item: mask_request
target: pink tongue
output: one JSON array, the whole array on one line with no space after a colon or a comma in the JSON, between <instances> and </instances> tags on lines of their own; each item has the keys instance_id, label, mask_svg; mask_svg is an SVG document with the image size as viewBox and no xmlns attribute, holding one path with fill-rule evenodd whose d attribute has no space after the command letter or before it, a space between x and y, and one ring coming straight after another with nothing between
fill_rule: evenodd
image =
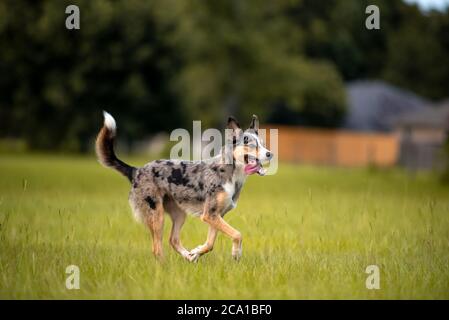
<instances>
[{"instance_id":1,"label":"pink tongue","mask_svg":"<svg viewBox=\"0 0 449 320\"><path fill-rule=\"evenodd\" d=\"M246 165L244 169L245 173L249 175L252 174L253 174L259 171L260 167L261 166L257 164L255 165L248 165L250 164Z\"/></svg>"}]
</instances>

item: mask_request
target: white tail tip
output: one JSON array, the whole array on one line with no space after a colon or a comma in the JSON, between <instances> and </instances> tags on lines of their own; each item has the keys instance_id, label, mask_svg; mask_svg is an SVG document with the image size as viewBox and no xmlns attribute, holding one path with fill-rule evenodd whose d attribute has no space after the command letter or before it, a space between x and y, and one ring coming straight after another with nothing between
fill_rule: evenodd
<instances>
[{"instance_id":1,"label":"white tail tip","mask_svg":"<svg viewBox=\"0 0 449 320\"><path fill-rule=\"evenodd\" d=\"M104 121L104 125L110 130L114 132L115 132L116 128L116 122L114 118L108 112L104 111L103 110Z\"/></svg>"}]
</instances>

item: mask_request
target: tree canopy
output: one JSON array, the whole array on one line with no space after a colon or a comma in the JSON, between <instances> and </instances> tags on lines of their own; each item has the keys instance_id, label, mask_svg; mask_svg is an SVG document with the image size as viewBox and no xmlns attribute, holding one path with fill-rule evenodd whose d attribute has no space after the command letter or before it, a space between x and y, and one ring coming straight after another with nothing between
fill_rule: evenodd
<instances>
[{"instance_id":1,"label":"tree canopy","mask_svg":"<svg viewBox=\"0 0 449 320\"><path fill-rule=\"evenodd\" d=\"M345 81L363 78L383 79L435 100L447 96L449 79L449 15L447 11L425 13L399 0L325 0L291 0L271 1L249 0L186 1L164 0L147 1L131 0L20 1L4 0L0 5L0 136L24 138L32 148L86 151L101 122L101 110L105 109L117 117L122 136L129 141L159 131L168 131L180 126L188 126L192 119L201 119L206 126L220 126L229 114L245 118L255 112L264 121L331 127L339 126L346 110ZM368 4L378 4L381 14L381 30L365 29L365 9ZM78 5L81 15L81 30L65 29L66 7L70 4Z\"/></svg>"}]
</instances>

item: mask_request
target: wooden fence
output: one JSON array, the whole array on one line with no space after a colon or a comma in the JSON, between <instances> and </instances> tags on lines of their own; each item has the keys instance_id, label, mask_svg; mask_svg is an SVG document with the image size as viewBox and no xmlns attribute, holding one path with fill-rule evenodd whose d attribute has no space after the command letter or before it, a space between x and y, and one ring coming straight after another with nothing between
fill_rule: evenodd
<instances>
[{"instance_id":1,"label":"wooden fence","mask_svg":"<svg viewBox=\"0 0 449 320\"><path fill-rule=\"evenodd\" d=\"M399 138L394 134L363 133L340 130L332 130L272 125L269 125L264 127L267 129L278 129L278 153L280 161L326 165L349 166L360 166L373 165L381 167L393 166L397 163L399 152ZM267 130L266 142L270 142L269 130Z\"/></svg>"}]
</instances>

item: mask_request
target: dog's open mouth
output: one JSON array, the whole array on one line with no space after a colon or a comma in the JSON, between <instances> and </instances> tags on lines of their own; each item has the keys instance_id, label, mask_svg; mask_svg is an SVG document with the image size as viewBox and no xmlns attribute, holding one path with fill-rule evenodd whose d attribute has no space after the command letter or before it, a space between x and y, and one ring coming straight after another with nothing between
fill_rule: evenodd
<instances>
[{"instance_id":1,"label":"dog's open mouth","mask_svg":"<svg viewBox=\"0 0 449 320\"><path fill-rule=\"evenodd\" d=\"M260 175L260 176L264 176L266 172L266 171L261 164L259 160L254 160L256 161L252 161L245 166L244 170L247 175L250 175L256 173Z\"/></svg>"}]
</instances>

